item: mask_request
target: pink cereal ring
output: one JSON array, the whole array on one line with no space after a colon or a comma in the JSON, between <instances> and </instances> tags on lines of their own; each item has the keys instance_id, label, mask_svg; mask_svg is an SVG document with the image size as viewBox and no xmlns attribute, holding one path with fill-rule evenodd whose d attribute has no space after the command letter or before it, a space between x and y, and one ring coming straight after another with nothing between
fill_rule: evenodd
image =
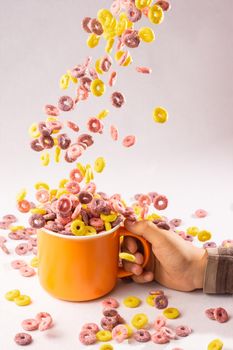
<instances>
[{"instance_id":1,"label":"pink cereal ring","mask_svg":"<svg viewBox=\"0 0 233 350\"><path fill-rule=\"evenodd\" d=\"M99 119L94 117L91 117L87 122L87 128L90 132L97 133L102 133L103 127L103 125Z\"/></svg>"},{"instance_id":2,"label":"pink cereal ring","mask_svg":"<svg viewBox=\"0 0 233 350\"><path fill-rule=\"evenodd\" d=\"M160 315L158 316L157 316L154 322L154 326L155 330L159 331L162 327L166 326L166 321L165 317L164 317Z\"/></svg>"},{"instance_id":3,"label":"pink cereal ring","mask_svg":"<svg viewBox=\"0 0 233 350\"><path fill-rule=\"evenodd\" d=\"M35 271L32 267L28 266L22 266L19 270L20 274L25 277L30 277L35 275Z\"/></svg>"},{"instance_id":4,"label":"pink cereal ring","mask_svg":"<svg viewBox=\"0 0 233 350\"><path fill-rule=\"evenodd\" d=\"M7 221L0 221L0 229L6 230L11 226L11 222Z\"/></svg>"},{"instance_id":5,"label":"pink cereal ring","mask_svg":"<svg viewBox=\"0 0 233 350\"><path fill-rule=\"evenodd\" d=\"M69 192L73 194L76 194L80 192L80 186L78 182L76 181L69 181L65 186L65 187L67 190Z\"/></svg>"},{"instance_id":6,"label":"pink cereal ring","mask_svg":"<svg viewBox=\"0 0 233 350\"><path fill-rule=\"evenodd\" d=\"M148 67L142 66L137 66L136 69L137 72L144 74L150 74L152 71L152 69Z\"/></svg>"},{"instance_id":7,"label":"pink cereal ring","mask_svg":"<svg viewBox=\"0 0 233 350\"><path fill-rule=\"evenodd\" d=\"M59 110L56 106L52 105L45 105L44 110L47 115L52 116L58 116L59 114Z\"/></svg>"},{"instance_id":8,"label":"pink cereal ring","mask_svg":"<svg viewBox=\"0 0 233 350\"><path fill-rule=\"evenodd\" d=\"M26 319L24 320L23 320L21 324L22 328L26 331L30 331L37 330L39 325L39 322L37 320L33 319Z\"/></svg>"},{"instance_id":9,"label":"pink cereal ring","mask_svg":"<svg viewBox=\"0 0 233 350\"><path fill-rule=\"evenodd\" d=\"M134 145L136 141L136 137L133 135L129 135L125 137L122 142L123 146L127 147L127 148L132 146Z\"/></svg>"},{"instance_id":10,"label":"pink cereal ring","mask_svg":"<svg viewBox=\"0 0 233 350\"><path fill-rule=\"evenodd\" d=\"M100 330L98 325L95 323L87 323L82 326L82 331L90 331L96 333Z\"/></svg>"},{"instance_id":11,"label":"pink cereal ring","mask_svg":"<svg viewBox=\"0 0 233 350\"><path fill-rule=\"evenodd\" d=\"M166 327L165 326L160 329L161 334L163 334L169 338L167 339L175 339L176 337L176 332L171 329L172 328Z\"/></svg>"},{"instance_id":12,"label":"pink cereal ring","mask_svg":"<svg viewBox=\"0 0 233 350\"><path fill-rule=\"evenodd\" d=\"M119 343L123 342L124 340L128 338L128 328L124 325L118 324L120 325L118 325L112 329L112 338L118 342Z\"/></svg>"},{"instance_id":13,"label":"pink cereal ring","mask_svg":"<svg viewBox=\"0 0 233 350\"><path fill-rule=\"evenodd\" d=\"M111 13L115 16L117 16L119 13L121 9L121 5L120 0L114 0L110 8Z\"/></svg>"},{"instance_id":14,"label":"pink cereal ring","mask_svg":"<svg viewBox=\"0 0 233 350\"><path fill-rule=\"evenodd\" d=\"M161 7L163 11L169 11L171 7L170 3L164 0L160 0L162 1L157 1L156 4L157 5Z\"/></svg>"},{"instance_id":15,"label":"pink cereal ring","mask_svg":"<svg viewBox=\"0 0 233 350\"><path fill-rule=\"evenodd\" d=\"M30 202L24 199L25 200L18 201L17 204L17 208L20 212L25 213L29 212L31 208L31 206Z\"/></svg>"},{"instance_id":16,"label":"pink cereal ring","mask_svg":"<svg viewBox=\"0 0 233 350\"><path fill-rule=\"evenodd\" d=\"M63 196L58 199L56 209L57 207L57 212L61 214L61 215L64 214L70 213L70 212L72 208L72 203L71 199L67 196Z\"/></svg>"},{"instance_id":17,"label":"pink cereal ring","mask_svg":"<svg viewBox=\"0 0 233 350\"><path fill-rule=\"evenodd\" d=\"M37 191L35 195L36 198L38 202L43 203L44 203L48 202L50 198L50 195L48 191L49 190L41 189Z\"/></svg>"},{"instance_id":18,"label":"pink cereal ring","mask_svg":"<svg viewBox=\"0 0 233 350\"><path fill-rule=\"evenodd\" d=\"M96 334L92 331L84 330L86 331L81 331L79 335L79 339L82 344L86 345L90 345L96 343L97 340L96 335Z\"/></svg>"},{"instance_id":19,"label":"pink cereal ring","mask_svg":"<svg viewBox=\"0 0 233 350\"><path fill-rule=\"evenodd\" d=\"M41 312L37 314L35 318L39 323L39 330L42 331L46 330L50 328L51 328L53 321L53 320L50 314L46 312Z\"/></svg>"},{"instance_id":20,"label":"pink cereal ring","mask_svg":"<svg viewBox=\"0 0 233 350\"><path fill-rule=\"evenodd\" d=\"M69 176L71 177L69 178L73 181L80 182L83 180L83 176L80 171L79 169L72 169Z\"/></svg>"},{"instance_id":21,"label":"pink cereal ring","mask_svg":"<svg viewBox=\"0 0 233 350\"><path fill-rule=\"evenodd\" d=\"M119 302L114 298L110 297L105 299L102 301L102 306L105 308L118 308L119 306Z\"/></svg>"},{"instance_id":22,"label":"pink cereal ring","mask_svg":"<svg viewBox=\"0 0 233 350\"><path fill-rule=\"evenodd\" d=\"M206 211L203 209L200 209L196 210L194 214L195 214L195 216L199 218L203 218L207 216L208 215L207 211Z\"/></svg>"},{"instance_id":23,"label":"pink cereal ring","mask_svg":"<svg viewBox=\"0 0 233 350\"><path fill-rule=\"evenodd\" d=\"M82 101L87 100L87 99L89 96L89 91L82 85L80 85L77 90L77 101Z\"/></svg>"},{"instance_id":24,"label":"pink cereal ring","mask_svg":"<svg viewBox=\"0 0 233 350\"><path fill-rule=\"evenodd\" d=\"M149 7L146 7L141 10L144 15L148 17L149 9Z\"/></svg>"},{"instance_id":25,"label":"pink cereal ring","mask_svg":"<svg viewBox=\"0 0 233 350\"><path fill-rule=\"evenodd\" d=\"M2 219L4 220L2 221L6 221L12 223L13 223L17 221L17 219L14 215L10 214L6 214L8 215L4 215Z\"/></svg>"},{"instance_id":26,"label":"pink cereal ring","mask_svg":"<svg viewBox=\"0 0 233 350\"><path fill-rule=\"evenodd\" d=\"M83 154L84 149L77 143L74 143L76 144L72 144L67 150L67 153L68 157L74 161Z\"/></svg>"},{"instance_id":27,"label":"pink cereal ring","mask_svg":"<svg viewBox=\"0 0 233 350\"><path fill-rule=\"evenodd\" d=\"M101 59L100 64L100 69L105 72L108 72L111 67L112 63L112 59L111 56L107 55L106 55Z\"/></svg>"},{"instance_id":28,"label":"pink cereal ring","mask_svg":"<svg viewBox=\"0 0 233 350\"><path fill-rule=\"evenodd\" d=\"M104 223L102 219L98 218L91 218L89 222L91 226L97 229L97 230L105 228L104 227Z\"/></svg>"},{"instance_id":29,"label":"pink cereal ring","mask_svg":"<svg viewBox=\"0 0 233 350\"><path fill-rule=\"evenodd\" d=\"M17 333L14 338L15 343L19 345L23 345L22 346L31 344L32 340L32 338L30 334L25 333L21 332L22 333Z\"/></svg>"},{"instance_id":30,"label":"pink cereal ring","mask_svg":"<svg viewBox=\"0 0 233 350\"><path fill-rule=\"evenodd\" d=\"M80 77L80 82L81 86L89 92L90 92L90 87L92 80L92 79L86 76L85 76L81 78Z\"/></svg>"},{"instance_id":31,"label":"pink cereal ring","mask_svg":"<svg viewBox=\"0 0 233 350\"><path fill-rule=\"evenodd\" d=\"M65 112L70 111L72 108L73 110L74 104L74 100L69 96L64 96L60 97L60 98L58 102L58 105L59 109Z\"/></svg>"},{"instance_id":32,"label":"pink cereal ring","mask_svg":"<svg viewBox=\"0 0 233 350\"><path fill-rule=\"evenodd\" d=\"M111 138L115 141L117 141L119 136L119 133L117 128L113 125L110 126L110 130Z\"/></svg>"},{"instance_id":33,"label":"pink cereal ring","mask_svg":"<svg viewBox=\"0 0 233 350\"><path fill-rule=\"evenodd\" d=\"M227 311L223 308L219 307L219 308L214 309L214 314L216 321L220 322L218 323L223 323L228 321L229 319L229 317Z\"/></svg>"},{"instance_id":34,"label":"pink cereal ring","mask_svg":"<svg viewBox=\"0 0 233 350\"><path fill-rule=\"evenodd\" d=\"M82 23L82 27L87 33L91 33L91 29L89 28L89 24L91 20L91 17L85 17L84 19L83 17Z\"/></svg>"},{"instance_id":35,"label":"pink cereal ring","mask_svg":"<svg viewBox=\"0 0 233 350\"><path fill-rule=\"evenodd\" d=\"M20 269L20 268L25 266L28 264L23 260L13 260L11 263L11 267L15 269Z\"/></svg>"},{"instance_id":36,"label":"pink cereal ring","mask_svg":"<svg viewBox=\"0 0 233 350\"><path fill-rule=\"evenodd\" d=\"M159 344L164 344L169 342L169 338L164 334L159 331L160 332L157 332L151 335L151 339L154 343Z\"/></svg>"},{"instance_id":37,"label":"pink cereal ring","mask_svg":"<svg viewBox=\"0 0 233 350\"><path fill-rule=\"evenodd\" d=\"M92 79L98 79L99 77L96 71L93 67L90 67L89 69L89 73Z\"/></svg>"},{"instance_id":38,"label":"pink cereal ring","mask_svg":"<svg viewBox=\"0 0 233 350\"><path fill-rule=\"evenodd\" d=\"M79 215L81 211L82 207L81 203L79 202L76 207L71 217L73 221L74 220L79 216Z\"/></svg>"},{"instance_id":39,"label":"pink cereal ring","mask_svg":"<svg viewBox=\"0 0 233 350\"><path fill-rule=\"evenodd\" d=\"M56 130L61 130L63 126L63 124L59 121L55 121L56 120L52 121L48 121L47 120L46 125L49 129L53 131Z\"/></svg>"},{"instance_id":40,"label":"pink cereal ring","mask_svg":"<svg viewBox=\"0 0 233 350\"><path fill-rule=\"evenodd\" d=\"M95 193L96 189L96 184L94 182L90 182L83 187L83 191L87 191L93 194Z\"/></svg>"},{"instance_id":41,"label":"pink cereal ring","mask_svg":"<svg viewBox=\"0 0 233 350\"><path fill-rule=\"evenodd\" d=\"M18 245L17 245L15 249L16 254L20 255L24 255L27 254L28 250L28 244L26 243L22 243Z\"/></svg>"},{"instance_id":42,"label":"pink cereal ring","mask_svg":"<svg viewBox=\"0 0 233 350\"><path fill-rule=\"evenodd\" d=\"M138 202L141 207L142 205L142 207L146 205L150 205L151 203L151 199L149 195L140 195L139 199L138 197Z\"/></svg>"},{"instance_id":43,"label":"pink cereal ring","mask_svg":"<svg viewBox=\"0 0 233 350\"><path fill-rule=\"evenodd\" d=\"M108 82L108 84L111 88L112 87L115 85L117 77L117 73L118 72L115 71L111 72Z\"/></svg>"},{"instance_id":44,"label":"pink cereal ring","mask_svg":"<svg viewBox=\"0 0 233 350\"><path fill-rule=\"evenodd\" d=\"M189 335L189 333L190 335L192 331L190 327L182 325L181 326L177 326L175 329L176 335L181 337L185 337Z\"/></svg>"},{"instance_id":45,"label":"pink cereal ring","mask_svg":"<svg viewBox=\"0 0 233 350\"><path fill-rule=\"evenodd\" d=\"M66 122L67 127L68 127L74 131L77 132L79 131L79 128L77 124L69 120Z\"/></svg>"},{"instance_id":46,"label":"pink cereal ring","mask_svg":"<svg viewBox=\"0 0 233 350\"><path fill-rule=\"evenodd\" d=\"M165 196L161 195L158 195L155 199L153 203L155 208L155 209L159 210L163 210L167 208L168 204L168 200Z\"/></svg>"},{"instance_id":47,"label":"pink cereal ring","mask_svg":"<svg viewBox=\"0 0 233 350\"><path fill-rule=\"evenodd\" d=\"M95 18L93 18L92 20L91 18L90 24L90 28L92 32L98 36L102 35L103 33L103 28L101 23Z\"/></svg>"}]
</instances>

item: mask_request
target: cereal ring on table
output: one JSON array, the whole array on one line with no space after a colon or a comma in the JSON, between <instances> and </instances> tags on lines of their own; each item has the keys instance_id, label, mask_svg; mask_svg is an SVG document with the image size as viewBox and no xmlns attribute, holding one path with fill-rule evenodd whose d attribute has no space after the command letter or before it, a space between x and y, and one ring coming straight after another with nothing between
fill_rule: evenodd
<instances>
[{"instance_id":1,"label":"cereal ring on table","mask_svg":"<svg viewBox=\"0 0 233 350\"><path fill-rule=\"evenodd\" d=\"M171 8L171 6L169 2L162 0L161 1L157 1L156 4L157 5L161 7L163 11L169 11Z\"/></svg>"},{"instance_id":2,"label":"cereal ring on table","mask_svg":"<svg viewBox=\"0 0 233 350\"><path fill-rule=\"evenodd\" d=\"M167 109L165 109L161 107L158 107L153 110L153 118L155 122L160 123L165 123L168 119L168 114L166 110Z\"/></svg>"},{"instance_id":3,"label":"cereal ring on table","mask_svg":"<svg viewBox=\"0 0 233 350\"><path fill-rule=\"evenodd\" d=\"M71 110L72 108L73 110L74 104L74 100L69 96L63 96L59 98L58 105L59 109L65 112L67 112Z\"/></svg>"},{"instance_id":4,"label":"cereal ring on table","mask_svg":"<svg viewBox=\"0 0 233 350\"><path fill-rule=\"evenodd\" d=\"M136 137L133 135L129 135L125 137L122 142L123 146L128 148L129 147L133 146L134 145L136 141Z\"/></svg>"},{"instance_id":5,"label":"cereal ring on table","mask_svg":"<svg viewBox=\"0 0 233 350\"><path fill-rule=\"evenodd\" d=\"M113 331L112 330L113 328L117 326L119 322L118 321L118 317L103 317L101 320L101 327L105 330Z\"/></svg>"},{"instance_id":6,"label":"cereal ring on table","mask_svg":"<svg viewBox=\"0 0 233 350\"><path fill-rule=\"evenodd\" d=\"M21 325L24 330L29 331L37 330L39 325L39 322L37 320L33 319L26 319L22 321Z\"/></svg>"},{"instance_id":7,"label":"cereal ring on table","mask_svg":"<svg viewBox=\"0 0 233 350\"><path fill-rule=\"evenodd\" d=\"M103 28L101 23L95 18L93 20L92 18L90 22L90 26L91 32L92 32L98 36L102 35L103 33Z\"/></svg>"},{"instance_id":8,"label":"cereal ring on table","mask_svg":"<svg viewBox=\"0 0 233 350\"><path fill-rule=\"evenodd\" d=\"M155 208L155 209L159 210L163 210L167 208L168 204L168 199L163 195L158 195L155 199L153 203L153 204Z\"/></svg>"},{"instance_id":9,"label":"cereal ring on table","mask_svg":"<svg viewBox=\"0 0 233 350\"><path fill-rule=\"evenodd\" d=\"M168 305L168 298L164 295L160 295L156 297L155 300L155 307L159 309L165 309Z\"/></svg>"},{"instance_id":10,"label":"cereal ring on table","mask_svg":"<svg viewBox=\"0 0 233 350\"><path fill-rule=\"evenodd\" d=\"M115 85L117 76L117 72L116 71L112 71L114 72L111 72L110 77L109 75L108 85L111 87Z\"/></svg>"},{"instance_id":11,"label":"cereal ring on table","mask_svg":"<svg viewBox=\"0 0 233 350\"><path fill-rule=\"evenodd\" d=\"M50 149L54 146L54 142L53 138L49 135L45 136L43 135L41 136L40 136L39 140L42 145L44 149Z\"/></svg>"},{"instance_id":12,"label":"cereal ring on table","mask_svg":"<svg viewBox=\"0 0 233 350\"><path fill-rule=\"evenodd\" d=\"M181 325L182 326L177 326L175 329L176 335L181 337L185 337L189 335L189 333L190 335L192 331L190 327Z\"/></svg>"},{"instance_id":13,"label":"cereal ring on table","mask_svg":"<svg viewBox=\"0 0 233 350\"><path fill-rule=\"evenodd\" d=\"M79 143L79 142L83 143L87 145L87 147L90 147L94 142L93 137L91 135L87 134L82 134L78 136L77 142Z\"/></svg>"},{"instance_id":14,"label":"cereal ring on table","mask_svg":"<svg viewBox=\"0 0 233 350\"><path fill-rule=\"evenodd\" d=\"M210 248L216 248L217 246L218 245L214 242L207 242L203 244L203 248L205 249Z\"/></svg>"},{"instance_id":15,"label":"cereal ring on table","mask_svg":"<svg viewBox=\"0 0 233 350\"><path fill-rule=\"evenodd\" d=\"M43 151L44 149L39 140L40 139L35 139L30 142L30 146L34 151L39 152Z\"/></svg>"},{"instance_id":16,"label":"cereal ring on table","mask_svg":"<svg viewBox=\"0 0 233 350\"><path fill-rule=\"evenodd\" d=\"M96 336L97 340L105 342L106 341L110 341L112 338L112 333L110 331L106 330L100 330L100 331L96 333Z\"/></svg>"},{"instance_id":17,"label":"cereal ring on table","mask_svg":"<svg viewBox=\"0 0 233 350\"><path fill-rule=\"evenodd\" d=\"M113 346L110 344L102 344L99 349L100 350L114 350Z\"/></svg>"},{"instance_id":18,"label":"cereal ring on table","mask_svg":"<svg viewBox=\"0 0 233 350\"><path fill-rule=\"evenodd\" d=\"M77 236L80 236L85 234L85 225L83 221L79 220L74 220L71 224L70 228L72 233Z\"/></svg>"},{"instance_id":19,"label":"cereal ring on table","mask_svg":"<svg viewBox=\"0 0 233 350\"><path fill-rule=\"evenodd\" d=\"M141 304L141 300L138 298L134 296L128 296L130 297L126 297L123 301L123 304L127 307L133 308L137 307Z\"/></svg>"},{"instance_id":20,"label":"cereal ring on table","mask_svg":"<svg viewBox=\"0 0 233 350\"><path fill-rule=\"evenodd\" d=\"M108 72L112 65L112 60L111 56L107 55L105 55L100 61L100 69L104 72Z\"/></svg>"},{"instance_id":21,"label":"cereal ring on table","mask_svg":"<svg viewBox=\"0 0 233 350\"><path fill-rule=\"evenodd\" d=\"M16 289L17 290L13 290L9 291L5 294L5 298L9 301L14 301L14 299L20 296L20 291Z\"/></svg>"},{"instance_id":22,"label":"cereal ring on table","mask_svg":"<svg viewBox=\"0 0 233 350\"><path fill-rule=\"evenodd\" d=\"M90 87L91 91L93 95L99 97L103 95L105 91L105 85L103 81L99 79L94 79L96 80L92 80Z\"/></svg>"},{"instance_id":23,"label":"cereal ring on table","mask_svg":"<svg viewBox=\"0 0 233 350\"><path fill-rule=\"evenodd\" d=\"M13 260L11 263L11 267L15 269L20 269L20 268L25 266L28 264L23 260Z\"/></svg>"},{"instance_id":24,"label":"cereal ring on table","mask_svg":"<svg viewBox=\"0 0 233 350\"><path fill-rule=\"evenodd\" d=\"M29 250L28 248L28 244L26 243L22 243L18 245L17 245L15 249L16 254L21 255L23 255L27 254L28 250Z\"/></svg>"},{"instance_id":25,"label":"cereal ring on table","mask_svg":"<svg viewBox=\"0 0 233 350\"><path fill-rule=\"evenodd\" d=\"M226 248L233 247L233 240L229 239L225 240L221 243L222 248L223 247Z\"/></svg>"},{"instance_id":26,"label":"cereal ring on table","mask_svg":"<svg viewBox=\"0 0 233 350\"><path fill-rule=\"evenodd\" d=\"M159 331L162 327L166 326L166 320L162 315L158 315L160 316L157 316L154 322L154 326L155 330Z\"/></svg>"},{"instance_id":27,"label":"cereal ring on table","mask_svg":"<svg viewBox=\"0 0 233 350\"><path fill-rule=\"evenodd\" d=\"M83 17L82 23L82 27L87 33L91 33L92 32L89 26L91 19L91 17L85 17L84 19Z\"/></svg>"},{"instance_id":28,"label":"cereal ring on table","mask_svg":"<svg viewBox=\"0 0 233 350\"><path fill-rule=\"evenodd\" d=\"M207 309L205 310L205 314L209 319L214 320L215 320L215 316L214 311L216 309L212 308Z\"/></svg>"},{"instance_id":29,"label":"cereal ring on table","mask_svg":"<svg viewBox=\"0 0 233 350\"><path fill-rule=\"evenodd\" d=\"M171 319L175 319L179 317L180 315L180 313L178 309L176 308L169 307L171 308L166 308L163 312L163 314L166 318Z\"/></svg>"},{"instance_id":30,"label":"cereal ring on table","mask_svg":"<svg viewBox=\"0 0 233 350\"><path fill-rule=\"evenodd\" d=\"M104 308L103 311L103 315L108 318L118 317L119 315L116 309L117 308L113 308L108 306ZM103 305L103 302L102 303Z\"/></svg>"},{"instance_id":31,"label":"cereal ring on table","mask_svg":"<svg viewBox=\"0 0 233 350\"><path fill-rule=\"evenodd\" d=\"M84 331L90 331L94 333L97 333L99 330L99 326L97 324L93 323L87 323L83 325L81 330Z\"/></svg>"},{"instance_id":32,"label":"cereal ring on table","mask_svg":"<svg viewBox=\"0 0 233 350\"><path fill-rule=\"evenodd\" d=\"M90 345L96 343L97 339L96 335L93 331L83 330L85 331L81 331L79 335L79 339L82 344L86 345Z\"/></svg>"},{"instance_id":33,"label":"cereal ring on table","mask_svg":"<svg viewBox=\"0 0 233 350\"><path fill-rule=\"evenodd\" d=\"M130 5L132 6L129 6L126 12L128 20L134 23L140 20L142 16L142 13L140 9L136 8L136 6L132 4Z\"/></svg>"},{"instance_id":34,"label":"cereal ring on table","mask_svg":"<svg viewBox=\"0 0 233 350\"><path fill-rule=\"evenodd\" d=\"M32 267L37 268L39 264L39 262L38 257L35 257L31 259L30 264Z\"/></svg>"},{"instance_id":35,"label":"cereal ring on table","mask_svg":"<svg viewBox=\"0 0 233 350\"><path fill-rule=\"evenodd\" d=\"M150 294L152 295L148 295L146 299L147 304L151 306L155 306L155 298L159 295L161 294Z\"/></svg>"},{"instance_id":36,"label":"cereal ring on table","mask_svg":"<svg viewBox=\"0 0 233 350\"><path fill-rule=\"evenodd\" d=\"M102 302L102 306L106 308L112 308L114 309L119 307L119 303L116 299L112 297L109 297L105 299ZM105 316L107 316L106 314Z\"/></svg>"},{"instance_id":37,"label":"cereal ring on table","mask_svg":"<svg viewBox=\"0 0 233 350\"><path fill-rule=\"evenodd\" d=\"M208 346L208 350L222 350L223 346L223 344L221 340L219 339L215 339L209 343Z\"/></svg>"},{"instance_id":38,"label":"cereal ring on table","mask_svg":"<svg viewBox=\"0 0 233 350\"><path fill-rule=\"evenodd\" d=\"M55 117L59 115L59 110L56 106L52 105L45 105L44 110L45 113L50 116L55 116Z\"/></svg>"},{"instance_id":39,"label":"cereal ring on table","mask_svg":"<svg viewBox=\"0 0 233 350\"><path fill-rule=\"evenodd\" d=\"M138 47L140 43L140 39L138 33L139 32L135 30L130 33L125 35L124 35L122 40L123 44L130 48L134 48Z\"/></svg>"},{"instance_id":40,"label":"cereal ring on table","mask_svg":"<svg viewBox=\"0 0 233 350\"><path fill-rule=\"evenodd\" d=\"M25 295L19 295L18 297L14 298L14 302L19 306L26 306L30 304L31 302L31 298L29 296Z\"/></svg>"},{"instance_id":41,"label":"cereal ring on table","mask_svg":"<svg viewBox=\"0 0 233 350\"><path fill-rule=\"evenodd\" d=\"M112 331L112 338L119 343L123 342L124 340L128 338L128 328L124 325L120 325L122 324L115 326Z\"/></svg>"},{"instance_id":42,"label":"cereal ring on table","mask_svg":"<svg viewBox=\"0 0 233 350\"><path fill-rule=\"evenodd\" d=\"M199 218L203 218L207 216L208 215L207 211L206 211L203 209L200 209L196 210L194 214L195 214L195 216Z\"/></svg>"},{"instance_id":43,"label":"cereal ring on table","mask_svg":"<svg viewBox=\"0 0 233 350\"><path fill-rule=\"evenodd\" d=\"M169 338L164 334L159 331L151 335L151 339L154 343L159 344L165 344L169 342Z\"/></svg>"},{"instance_id":44,"label":"cereal ring on table","mask_svg":"<svg viewBox=\"0 0 233 350\"><path fill-rule=\"evenodd\" d=\"M71 140L66 133L65 133L58 135L57 139L58 141L58 146L62 149L64 150L69 148L70 144L71 144Z\"/></svg>"},{"instance_id":45,"label":"cereal ring on table","mask_svg":"<svg viewBox=\"0 0 233 350\"><path fill-rule=\"evenodd\" d=\"M167 327L162 327L159 332L163 335L167 336L169 340L170 339L176 339L176 334L171 328Z\"/></svg>"},{"instance_id":46,"label":"cereal ring on table","mask_svg":"<svg viewBox=\"0 0 233 350\"><path fill-rule=\"evenodd\" d=\"M119 136L118 129L113 125L110 126L110 130L111 138L115 141L117 141Z\"/></svg>"},{"instance_id":47,"label":"cereal ring on table","mask_svg":"<svg viewBox=\"0 0 233 350\"><path fill-rule=\"evenodd\" d=\"M0 221L0 229L6 230L11 226L11 222L7 221Z\"/></svg>"},{"instance_id":48,"label":"cereal ring on table","mask_svg":"<svg viewBox=\"0 0 233 350\"><path fill-rule=\"evenodd\" d=\"M151 295L157 295L155 296L160 295L164 295L164 291L159 289L156 289L152 290L148 293Z\"/></svg>"},{"instance_id":49,"label":"cereal ring on table","mask_svg":"<svg viewBox=\"0 0 233 350\"><path fill-rule=\"evenodd\" d=\"M26 277L30 277L35 275L35 271L32 267L26 266L24 266L20 268L19 271L22 276Z\"/></svg>"},{"instance_id":50,"label":"cereal ring on table","mask_svg":"<svg viewBox=\"0 0 233 350\"><path fill-rule=\"evenodd\" d=\"M18 231L14 232L10 232L8 235L9 238L13 240L19 240L23 239L23 237L22 232Z\"/></svg>"},{"instance_id":51,"label":"cereal ring on table","mask_svg":"<svg viewBox=\"0 0 233 350\"><path fill-rule=\"evenodd\" d=\"M181 219L177 219L175 218L171 220L170 219L169 224L171 224L173 226L178 227L182 224L182 220Z\"/></svg>"},{"instance_id":52,"label":"cereal ring on table","mask_svg":"<svg viewBox=\"0 0 233 350\"><path fill-rule=\"evenodd\" d=\"M81 191L78 196L78 198L80 202L80 203L85 204L87 204L91 202L93 198L93 195L89 192L85 191Z\"/></svg>"},{"instance_id":53,"label":"cereal ring on table","mask_svg":"<svg viewBox=\"0 0 233 350\"><path fill-rule=\"evenodd\" d=\"M140 329L145 327L148 323L148 318L145 314L141 313L139 314L134 315L134 316L131 321L132 324L135 328Z\"/></svg>"},{"instance_id":54,"label":"cereal ring on table","mask_svg":"<svg viewBox=\"0 0 233 350\"><path fill-rule=\"evenodd\" d=\"M31 208L30 202L24 199L25 200L18 201L17 204L17 208L20 212L25 213L29 212Z\"/></svg>"},{"instance_id":55,"label":"cereal ring on table","mask_svg":"<svg viewBox=\"0 0 233 350\"><path fill-rule=\"evenodd\" d=\"M210 240L212 235L211 234L209 231L203 230L201 232L200 230L197 236L199 241L204 242Z\"/></svg>"},{"instance_id":56,"label":"cereal ring on table","mask_svg":"<svg viewBox=\"0 0 233 350\"><path fill-rule=\"evenodd\" d=\"M17 222L17 219L14 215L10 214L6 214L8 215L4 215L2 219L4 221L6 221L10 223L14 223Z\"/></svg>"},{"instance_id":57,"label":"cereal ring on table","mask_svg":"<svg viewBox=\"0 0 233 350\"><path fill-rule=\"evenodd\" d=\"M228 321L229 319L229 317L227 311L223 308L219 307L219 308L214 309L214 314L215 320L219 322L219 323L223 323Z\"/></svg>"},{"instance_id":58,"label":"cereal ring on table","mask_svg":"<svg viewBox=\"0 0 233 350\"><path fill-rule=\"evenodd\" d=\"M25 333L21 332L22 333L17 333L14 338L15 343L18 345L25 346L23 345L28 345L32 343L32 338L30 334Z\"/></svg>"},{"instance_id":59,"label":"cereal ring on table","mask_svg":"<svg viewBox=\"0 0 233 350\"><path fill-rule=\"evenodd\" d=\"M87 128L90 132L97 133L102 133L103 127L103 125L99 119L95 117L92 117L88 119L87 124Z\"/></svg>"},{"instance_id":60,"label":"cereal ring on table","mask_svg":"<svg viewBox=\"0 0 233 350\"><path fill-rule=\"evenodd\" d=\"M149 332L147 330L143 329L141 329L137 330L134 334L134 339L139 342L147 342L151 340L151 336Z\"/></svg>"},{"instance_id":61,"label":"cereal ring on table","mask_svg":"<svg viewBox=\"0 0 233 350\"><path fill-rule=\"evenodd\" d=\"M111 102L114 107L118 108L122 107L125 102L125 99L123 94L117 91L116 91L112 93L111 98Z\"/></svg>"},{"instance_id":62,"label":"cereal ring on table","mask_svg":"<svg viewBox=\"0 0 233 350\"><path fill-rule=\"evenodd\" d=\"M43 215L39 214L33 214L29 219L29 224L30 224L32 228L38 229L44 227L44 226L46 222L45 217L44 219Z\"/></svg>"},{"instance_id":63,"label":"cereal ring on table","mask_svg":"<svg viewBox=\"0 0 233 350\"><path fill-rule=\"evenodd\" d=\"M164 15L163 11L161 7L155 4L149 8L148 17L151 23L155 24L159 24L163 21L164 17Z\"/></svg>"}]
</instances>

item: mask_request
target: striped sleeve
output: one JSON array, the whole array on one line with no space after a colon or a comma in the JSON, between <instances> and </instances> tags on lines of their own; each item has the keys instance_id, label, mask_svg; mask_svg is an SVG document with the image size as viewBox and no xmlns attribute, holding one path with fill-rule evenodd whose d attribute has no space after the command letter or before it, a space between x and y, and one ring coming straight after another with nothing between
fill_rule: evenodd
<instances>
[{"instance_id":1,"label":"striped sleeve","mask_svg":"<svg viewBox=\"0 0 233 350\"><path fill-rule=\"evenodd\" d=\"M233 294L233 247L225 248L220 247L218 248L211 248L207 249L208 254L207 263L204 279L203 291L208 294L226 294L228 293Z\"/></svg>"}]
</instances>

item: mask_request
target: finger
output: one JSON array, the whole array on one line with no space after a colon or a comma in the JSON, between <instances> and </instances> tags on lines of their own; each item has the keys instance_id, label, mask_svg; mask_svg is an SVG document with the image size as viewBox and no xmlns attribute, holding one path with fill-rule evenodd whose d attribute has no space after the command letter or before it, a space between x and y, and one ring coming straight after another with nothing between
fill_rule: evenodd
<instances>
[{"instance_id":1,"label":"finger","mask_svg":"<svg viewBox=\"0 0 233 350\"><path fill-rule=\"evenodd\" d=\"M137 275L132 276L133 281L137 283L144 283L151 282L154 278L154 274L152 272L148 271L144 272L140 275L139 276Z\"/></svg>"},{"instance_id":2,"label":"finger","mask_svg":"<svg viewBox=\"0 0 233 350\"><path fill-rule=\"evenodd\" d=\"M133 273L133 274L138 276L143 273L143 270L141 266L137 264L126 261L123 262L123 267L125 271Z\"/></svg>"},{"instance_id":3,"label":"finger","mask_svg":"<svg viewBox=\"0 0 233 350\"><path fill-rule=\"evenodd\" d=\"M128 253L135 254L137 252L138 248L136 239L135 239L131 237L124 237L123 246L123 250L126 249Z\"/></svg>"}]
</instances>

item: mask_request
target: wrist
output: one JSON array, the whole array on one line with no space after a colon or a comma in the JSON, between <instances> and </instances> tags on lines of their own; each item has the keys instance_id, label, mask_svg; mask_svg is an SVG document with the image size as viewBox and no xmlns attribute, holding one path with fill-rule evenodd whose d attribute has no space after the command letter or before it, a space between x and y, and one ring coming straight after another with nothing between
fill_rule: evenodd
<instances>
[{"instance_id":1,"label":"wrist","mask_svg":"<svg viewBox=\"0 0 233 350\"><path fill-rule=\"evenodd\" d=\"M197 257L194 261L193 268L193 275L194 289L203 289L204 282L204 278L207 262L208 254L206 250L202 248L199 248L199 251Z\"/></svg>"}]
</instances>

